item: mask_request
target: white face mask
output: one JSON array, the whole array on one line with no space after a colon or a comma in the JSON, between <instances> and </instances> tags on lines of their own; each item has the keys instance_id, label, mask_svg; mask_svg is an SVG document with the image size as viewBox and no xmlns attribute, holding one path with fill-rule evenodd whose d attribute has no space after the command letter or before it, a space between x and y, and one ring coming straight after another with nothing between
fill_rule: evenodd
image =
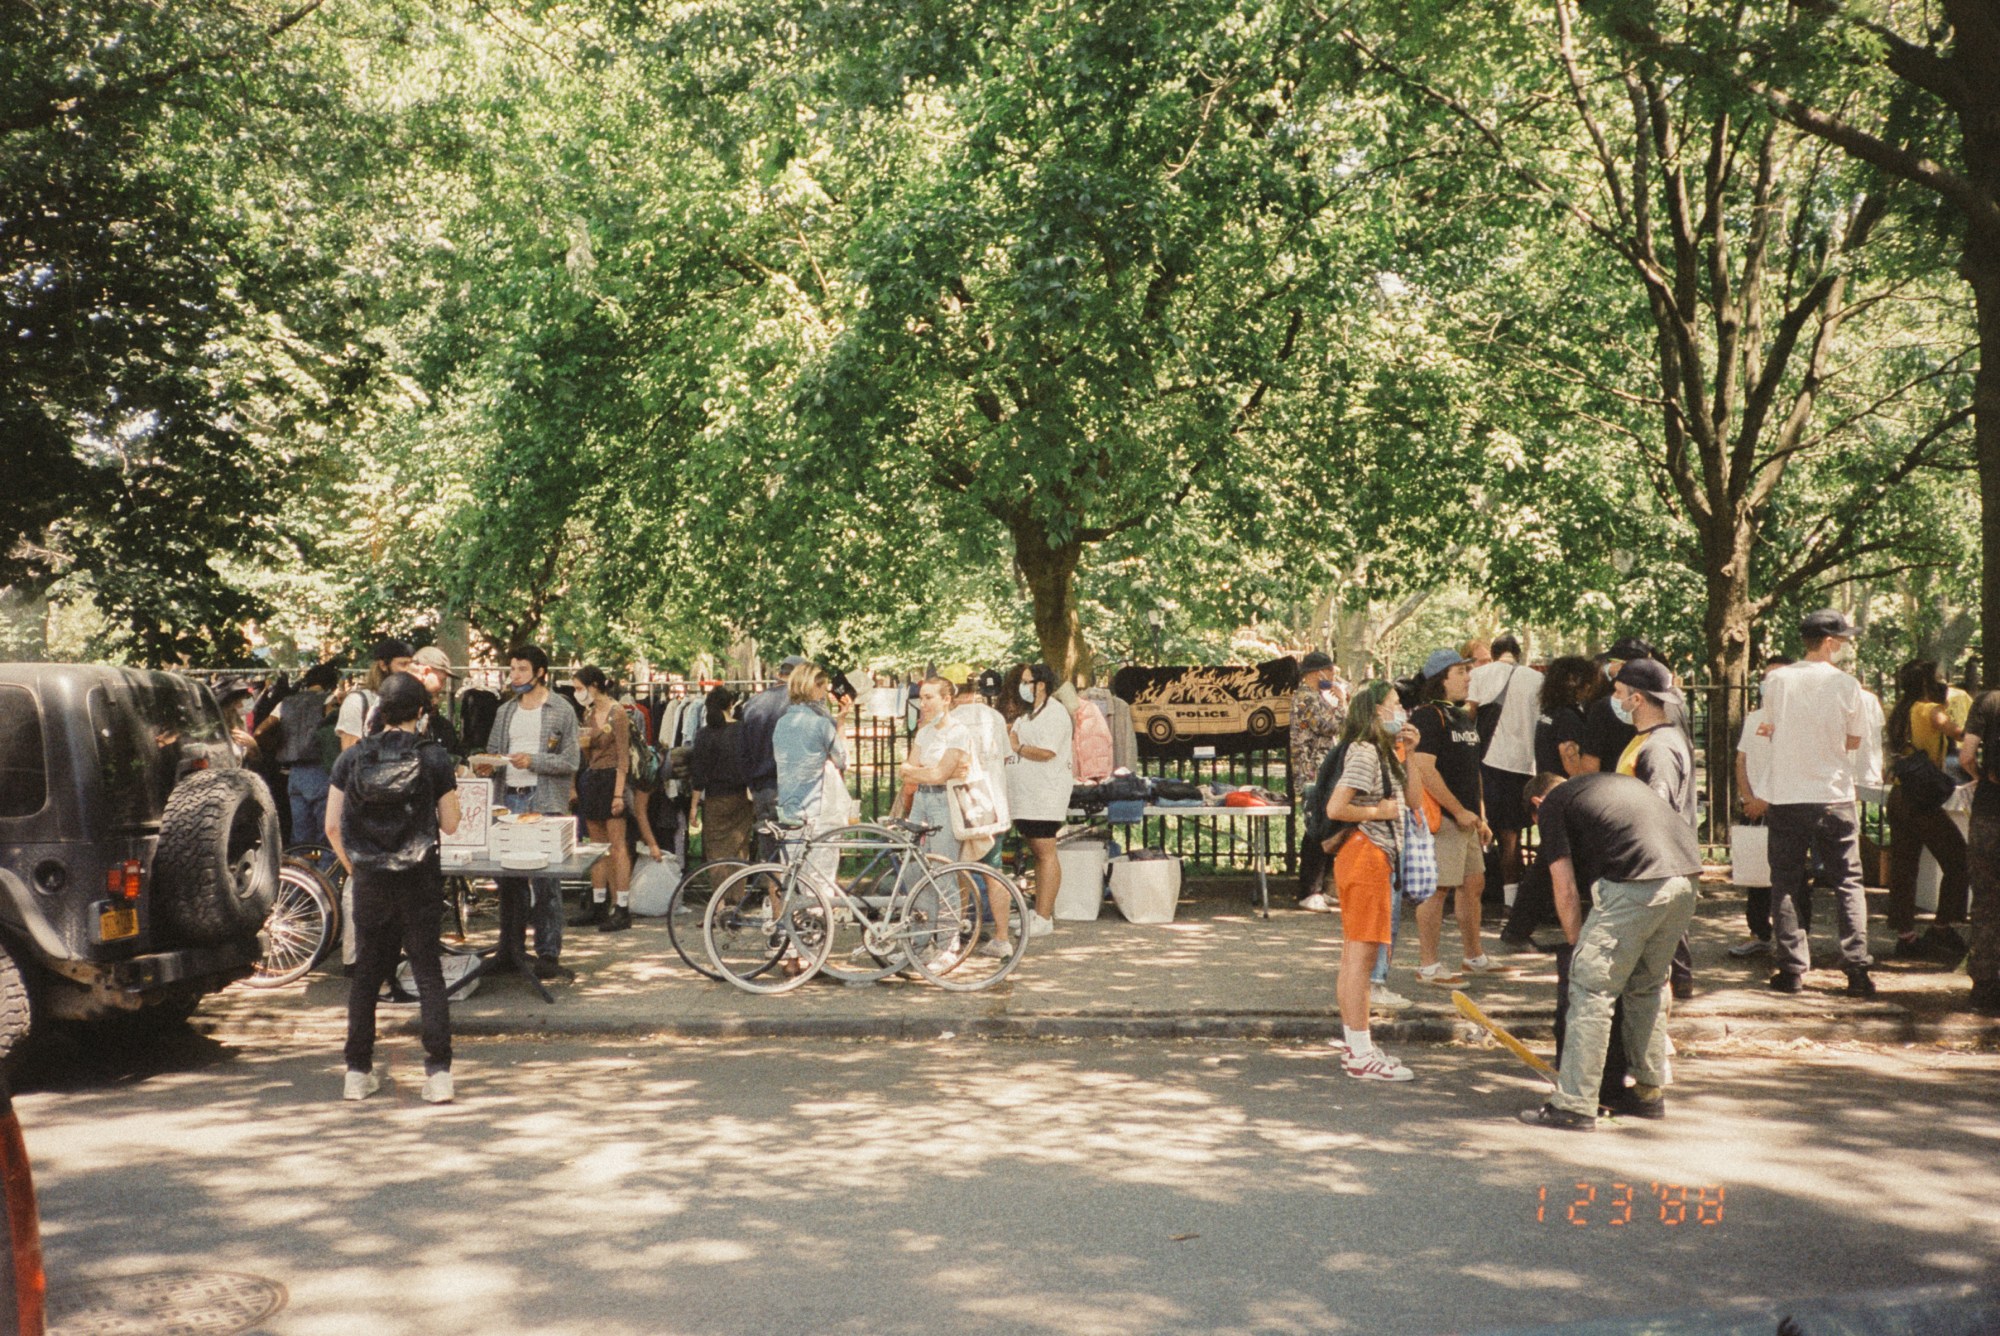
<instances>
[{"instance_id":1,"label":"white face mask","mask_svg":"<svg viewBox=\"0 0 2000 1336\"><path fill-rule=\"evenodd\" d=\"M1402 732L1407 723L1407 713L1402 709L1398 707L1383 725L1384 729L1391 738L1396 737Z\"/></svg>"},{"instance_id":2,"label":"white face mask","mask_svg":"<svg viewBox=\"0 0 2000 1336\"><path fill-rule=\"evenodd\" d=\"M594 694L587 688L576 688L575 696L579 704L586 708L590 707L594 699Z\"/></svg>"},{"instance_id":3,"label":"white face mask","mask_svg":"<svg viewBox=\"0 0 2000 1336\"><path fill-rule=\"evenodd\" d=\"M1017 688L1020 698L1023 702L1033 705L1035 698L1034 684L1030 681L1023 681Z\"/></svg>"}]
</instances>

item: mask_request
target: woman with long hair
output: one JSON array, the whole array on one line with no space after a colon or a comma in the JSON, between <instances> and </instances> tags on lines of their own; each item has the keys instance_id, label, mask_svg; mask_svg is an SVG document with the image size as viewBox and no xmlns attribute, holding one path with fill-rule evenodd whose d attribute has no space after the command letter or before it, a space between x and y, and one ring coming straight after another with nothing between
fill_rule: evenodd
<instances>
[{"instance_id":1,"label":"woman with long hair","mask_svg":"<svg viewBox=\"0 0 2000 1336\"><path fill-rule=\"evenodd\" d=\"M581 923L594 923L604 932L622 931L631 928L630 899L631 853L626 837L629 798L631 719L616 697L609 678L596 666L584 666L572 678L576 699L584 713L578 737L583 766L577 779L578 807L592 841L610 843L610 854L592 867L592 907Z\"/></svg>"},{"instance_id":2,"label":"woman with long hair","mask_svg":"<svg viewBox=\"0 0 2000 1336\"><path fill-rule=\"evenodd\" d=\"M1966 922L1969 886L1967 844L1955 821L1940 807L1917 807L1899 780L1892 783L1886 807L1890 838L1890 891L1887 908L1888 925L1899 934L1894 956L1899 959L1926 959L1954 966L1967 948L1952 926ZM1953 722L1946 706L1947 688L1936 661L1920 660L1906 663L1896 673L1897 699L1886 724L1886 742L1892 763L1919 753L1941 768L1947 748L1963 735L1964 729ZM1927 849L1940 867L1939 897L1934 923L1921 938L1916 931L1915 898L1921 855Z\"/></svg>"},{"instance_id":3,"label":"woman with long hair","mask_svg":"<svg viewBox=\"0 0 2000 1336\"><path fill-rule=\"evenodd\" d=\"M1327 819L1352 826L1334 852L1332 873L1344 939L1336 992L1346 1041L1343 1069L1353 1078L1382 1081L1408 1081L1414 1073L1373 1045L1369 1024L1371 976L1379 954L1391 943L1406 777L1395 743L1407 719L1391 683L1378 680L1366 684L1353 696L1340 738L1345 749L1339 777L1327 801Z\"/></svg>"},{"instance_id":4,"label":"woman with long hair","mask_svg":"<svg viewBox=\"0 0 2000 1336\"><path fill-rule=\"evenodd\" d=\"M1605 690L1605 678L1592 660L1583 656L1560 656L1547 666L1538 699L1539 710L1535 738L1536 773L1551 773L1567 779L1583 772L1583 744L1587 709Z\"/></svg>"}]
</instances>

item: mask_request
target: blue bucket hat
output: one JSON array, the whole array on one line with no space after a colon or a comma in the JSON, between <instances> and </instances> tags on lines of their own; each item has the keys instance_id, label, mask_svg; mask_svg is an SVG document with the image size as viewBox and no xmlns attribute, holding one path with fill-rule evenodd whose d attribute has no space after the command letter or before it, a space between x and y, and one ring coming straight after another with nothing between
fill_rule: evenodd
<instances>
[{"instance_id":1,"label":"blue bucket hat","mask_svg":"<svg viewBox=\"0 0 2000 1336\"><path fill-rule=\"evenodd\" d=\"M1423 678L1428 681L1439 677L1458 664L1471 662L1453 648L1442 648L1432 652L1425 660L1422 671Z\"/></svg>"}]
</instances>

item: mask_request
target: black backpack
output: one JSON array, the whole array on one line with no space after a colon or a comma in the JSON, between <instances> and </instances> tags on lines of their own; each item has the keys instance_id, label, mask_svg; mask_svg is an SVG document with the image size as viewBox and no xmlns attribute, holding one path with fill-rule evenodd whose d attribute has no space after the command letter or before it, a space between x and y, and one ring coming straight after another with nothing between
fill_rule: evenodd
<instances>
[{"instance_id":1,"label":"black backpack","mask_svg":"<svg viewBox=\"0 0 2000 1336\"><path fill-rule=\"evenodd\" d=\"M420 739L405 730L393 729L369 735L355 745L356 765L343 792L347 811L341 827L351 861L357 866L385 872L415 869L427 861L437 847L436 798L425 778Z\"/></svg>"},{"instance_id":2,"label":"black backpack","mask_svg":"<svg viewBox=\"0 0 2000 1336\"><path fill-rule=\"evenodd\" d=\"M1352 823L1336 822L1327 816L1326 808L1344 768L1351 741L1343 741L1328 753L1322 762L1309 796L1305 827L1305 839L1322 843L1346 828L1352 828Z\"/></svg>"}]
</instances>

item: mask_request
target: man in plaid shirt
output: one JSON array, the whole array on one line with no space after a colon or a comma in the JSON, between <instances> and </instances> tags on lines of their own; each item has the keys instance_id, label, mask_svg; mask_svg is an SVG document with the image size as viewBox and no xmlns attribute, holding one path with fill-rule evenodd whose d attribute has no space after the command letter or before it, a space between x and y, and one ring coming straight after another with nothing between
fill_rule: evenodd
<instances>
[{"instance_id":1,"label":"man in plaid shirt","mask_svg":"<svg viewBox=\"0 0 2000 1336\"><path fill-rule=\"evenodd\" d=\"M1325 757L1337 743L1346 715L1346 704L1336 689L1332 659L1320 651L1310 652L1301 663L1301 678L1292 704L1290 730L1290 770L1294 791L1302 796L1312 787ZM1321 890L1329 863L1313 841L1306 841L1300 852L1300 907L1318 912L1331 912L1332 904Z\"/></svg>"}]
</instances>

